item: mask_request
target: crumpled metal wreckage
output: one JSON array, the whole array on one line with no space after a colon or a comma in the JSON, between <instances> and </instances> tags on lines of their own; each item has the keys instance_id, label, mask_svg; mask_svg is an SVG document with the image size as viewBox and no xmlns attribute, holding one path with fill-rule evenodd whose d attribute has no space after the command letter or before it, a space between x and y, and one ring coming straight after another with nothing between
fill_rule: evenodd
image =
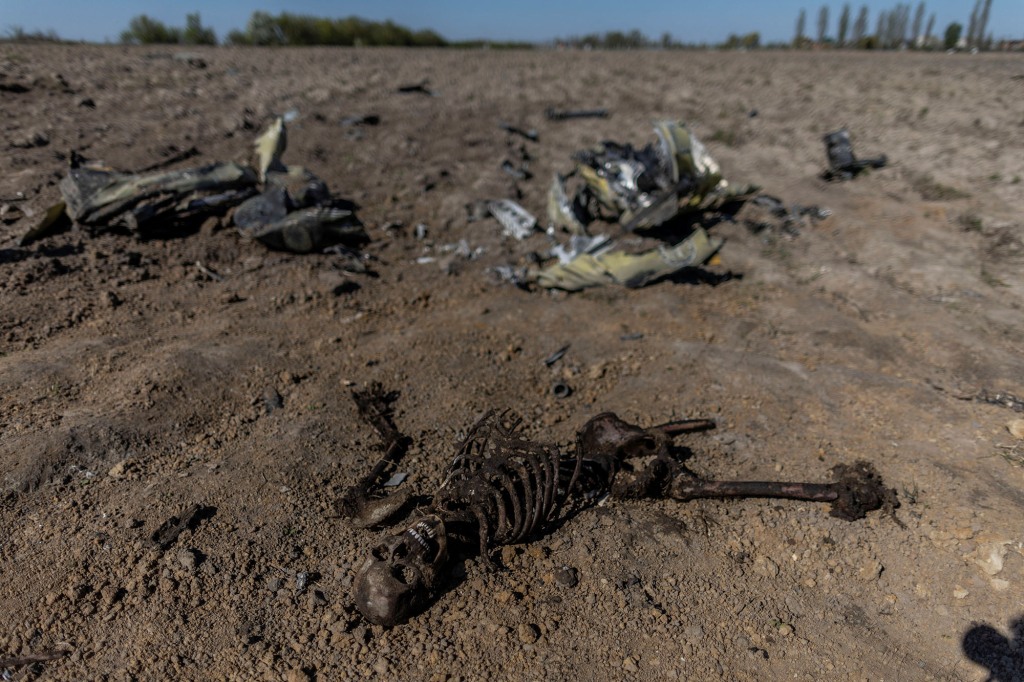
<instances>
[{"instance_id":1,"label":"crumpled metal wreckage","mask_svg":"<svg viewBox=\"0 0 1024 682\"><path fill-rule=\"evenodd\" d=\"M715 210L729 203L745 199L759 189L752 185L731 186L722 176L719 166L696 136L682 122L660 121L653 126L659 141L636 150L632 145L607 141L593 149L575 154L576 167L569 175L556 174L548 193L547 212L552 232L561 230L573 235L588 235L590 226L598 219L618 223L621 233L639 232L660 226L683 214ZM708 235L703 228L697 227L684 239L672 245L663 245L637 253L623 251L611 242L605 242L600 252L585 249L570 259L560 258L559 262L527 275L526 280L541 287L572 291L612 283L638 288L684 268L698 266L708 261L720 248L723 240ZM576 190L570 195L567 190L570 180L576 180Z\"/></svg>"},{"instance_id":2,"label":"crumpled metal wreckage","mask_svg":"<svg viewBox=\"0 0 1024 682\"><path fill-rule=\"evenodd\" d=\"M859 159L854 155L849 131L844 128L829 133L823 136L826 152L829 162L829 167L823 174L823 178L827 180L847 180L851 179L863 171L870 168L883 168L887 163L887 158L885 154L869 159Z\"/></svg>"},{"instance_id":3,"label":"crumpled metal wreckage","mask_svg":"<svg viewBox=\"0 0 1024 682\"><path fill-rule=\"evenodd\" d=\"M21 238L22 245L41 238L65 217L78 224L97 229L126 228L142 235L193 220L224 212L237 205L234 221L243 236L256 239L272 248L302 253L316 251L341 243L357 247L369 241L365 230L352 211L353 204L333 198L323 180L300 166L287 166L280 159L287 146L285 121L279 116L256 141L257 168L232 162L210 164L196 168L140 174L120 172L86 160L73 152L68 174L59 184L63 200L50 208L42 220Z\"/></svg>"}]
</instances>

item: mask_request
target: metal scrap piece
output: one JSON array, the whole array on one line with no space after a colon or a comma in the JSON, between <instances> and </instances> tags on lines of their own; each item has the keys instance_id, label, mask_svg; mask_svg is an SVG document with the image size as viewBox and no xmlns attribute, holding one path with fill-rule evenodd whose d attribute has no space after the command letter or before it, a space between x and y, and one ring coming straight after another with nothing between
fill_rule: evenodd
<instances>
[{"instance_id":1,"label":"metal scrap piece","mask_svg":"<svg viewBox=\"0 0 1024 682\"><path fill-rule=\"evenodd\" d=\"M213 515L216 509L198 504L191 504L180 516L172 516L153 532L150 540L162 550L166 550L174 544L181 533L188 529L195 530L201 521Z\"/></svg>"},{"instance_id":2,"label":"metal scrap piece","mask_svg":"<svg viewBox=\"0 0 1024 682\"><path fill-rule=\"evenodd\" d=\"M690 236L672 247L661 246L638 254L630 254L620 251L611 251L596 255L587 253L581 254L566 264L554 264L536 274L536 283L542 287L572 291L612 283L634 288L643 286L657 279L671 274L683 268L697 266L708 260L722 246L721 238L712 238L701 228L697 228Z\"/></svg>"},{"instance_id":3,"label":"metal scrap piece","mask_svg":"<svg viewBox=\"0 0 1024 682\"><path fill-rule=\"evenodd\" d=\"M565 190L565 177L556 173L549 189L547 207L548 218L552 227L565 230L573 234L585 234L586 230L585 223L590 221L584 217L580 201L570 201Z\"/></svg>"},{"instance_id":4,"label":"metal scrap piece","mask_svg":"<svg viewBox=\"0 0 1024 682\"><path fill-rule=\"evenodd\" d=\"M849 131L844 128L825 134L823 138L830 167L823 174L823 178L827 180L846 180L851 179L864 170L870 168L881 168L887 164L887 156L883 154L877 157L869 159L857 159L853 152Z\"/></svg>"},{"instance_id":5,"label":"metal scrap piece","mask_svg":"<svg viewBox=\"0 0 1024 682\"><path fill-rule=\"evenodd\" d=\"M508 132L525 138L535 142L539 140L538 132L534 129L530 129L528 130L517 127L504 122L499 123L499 128Z\"/></svg>"},{"instance_id":6,"label":"metal scrap piece","mask_svg":"<svg viewBox=\"0 0 1024 682\"><path fill-rule=\"evenodd\" d=\"M550 107L545 110L545 115L549 120L558 121L580 118L607 118L610 114L608 110L603 108L574 110L560 110L553 107Z\"/></svg>"},{"instance_id":7,"label":"metal scrap piece","mask_svg":"<svg viewBox=\"0 0 1024 682\"><path fill-rule=\"evenodd\" d=\"M302 209L287 214L284 218L268 224L257 226L251 229L238 228L244 236L256 239L273 248L300 253L308 253L322 250L332 245L342 242L353 244L365 243L368 239L364 227L351 211L327 206Z\"/></svg>"},{"instance_id":8,"label":"metal scrap piece","mask_svg":"<svg viewBox=\"0 0 1024 682\"><path fill-rule=\"evenodd\" d=\"M195 193L205 192L222 193L228 190L254 188L258 180L252 169L232 162L211 164L197 168L144 175L134 175L96 169L86 166L73 167L59 185L70 218L76 222L88 225L126 224L126 214L147 202L167 202L175 204ZM135 222L141 226L146 222L136 218Z\"/></svg>"},{"instance_id":9,"label":"metal scrap piece","mask_svg":"<svg viewBox=\"0 0 1024 682\"><path fill-rule=\"evenodd\" d=\"M519 240L526 239L534 232L537 224L536 218L514 201L504 199L487 202L487 207L491 215L495 217L504 229L504 234Z\"/></svg>"}]
</instances>

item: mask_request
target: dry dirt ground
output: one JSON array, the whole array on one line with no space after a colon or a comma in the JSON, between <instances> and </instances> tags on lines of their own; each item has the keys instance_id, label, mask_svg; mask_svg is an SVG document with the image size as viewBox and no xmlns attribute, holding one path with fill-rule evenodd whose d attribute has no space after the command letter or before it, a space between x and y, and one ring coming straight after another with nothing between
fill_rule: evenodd
<instances>
[{"instance_id":1,"label":"dry dirt ground","mask_svg":"<svg viewBox=\"0 0 1024 682\"><path fill-rule=\"evenodd\" d=\"M594 679L1018 680L1024 678L1024 445L1007 431L1014 410L975 399L981 390L1024 396L1024 195L1024 60L1020 56L834 53L594 53L211 48L190 64L167 49L0 44L0 423L0 658L67 650L64 659L1 670L4 679ZM436 486L457 438L488 407L511 407L525 416L530 437L567 444L584 420L605 409L646 425L681 417L713 417L717 430L688 437L694 471L722 478L826 480L833 464L867 458L899 493L898 521L877 512L853 524L831 518L827 506L782 501L616 502L586 510L551 534L500 552L506 568L489 574L476 559L458 566L435 607L390 631L360 621L349 595L353 570L381 533L355 530L334 516L333 501L379 456L379 439L358 417L349 392L374 380L401 392L395 421L416 443L403 467L420 492ZM652 120L687 120L733 181L756 183L789 202L827 206L833 216L798 231L752 231L739 216L710 228L726 240L719 264L639 289L603 288L572 295L523 291L489 277L489 269L549 248L547 235L510 241L493 220L467 221L466 203L516 195L515 182L499 168L526 146L535 178L518 183L523 206L542 216L551 173L571 169L571 153L605 139L641 144L653 139ZM286 159L319 172L335 193L359 203L376 276L344 274L333 256L274 253L214 220L195 233L156 239L70 230L22 248L17 237L55 200L69 150L135 170L195 145L200 155L184 164L246 158L252 139L272 115L295 109ZM891 165L847 183L824 183L822 133L848 125L858 154L887 153ZM158 526L196 502L208 512L164 551L149 541ZM608 107L610 118L551 122L542 113L548 107ZM537 144L506 135L500 121L538 129ZM344 127L344 116L379 114L378 126ZM426 78L437 97L395 92ZM566 343L570 351L549 369L541 360ZM568 399L551 395L556 378L574 388ZM447 251L464 239L476 258Z\"/></svg>"}]
</instances>

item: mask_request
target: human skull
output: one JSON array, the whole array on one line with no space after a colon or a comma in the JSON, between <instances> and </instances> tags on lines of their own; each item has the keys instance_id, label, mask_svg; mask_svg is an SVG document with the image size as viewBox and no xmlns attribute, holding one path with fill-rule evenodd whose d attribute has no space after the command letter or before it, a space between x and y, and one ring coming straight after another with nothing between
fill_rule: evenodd
<instances>
[{"instance_id":1,"label":"human skull","mask_svg":"<svg viewBox=\"0 0 1024 682\"><path fill-rule=\"evenodd\" d=\"M354 599L357 607L366 619L377 625L391 626L401 622L426 606L434 592L439 572L447 559L447 539L445 525L437 515L429 515L418 520L400 534L390 536L377 546L359 569L354 582Z\"/></svg>"}]
</instances>

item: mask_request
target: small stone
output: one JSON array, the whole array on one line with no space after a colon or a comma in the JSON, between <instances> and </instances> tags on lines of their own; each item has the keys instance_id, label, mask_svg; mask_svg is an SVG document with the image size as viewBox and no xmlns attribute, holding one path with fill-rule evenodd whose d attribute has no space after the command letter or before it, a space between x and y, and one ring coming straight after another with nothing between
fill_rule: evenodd
<instances>
[{"instance_id":1,"label":"small stone","mask_svg":"<svg viewBox=\"0 0 1024 682\"><path fill-rule=\"evenodd\" d=\"M191 573L195 570L197 563L197 555L194 549L183 549L177 553L177 560L184 570Z\"/></svg>"},{"instance_id":2,"label":"small stone","mask_svg":"<svg viewBox=\"0 0 1024 682\"><path fill-rule=\"evenodd\" d=\"M107 290L101 293L99 299L100 306L106 308L117 308L122 302L115 292Z\"/></svg>"},{"instance_id":3,"label":"small stone","mask_svg":"<svg viewBox=\"0 0 1024 682\"><path fill-rule=\"evenodd\" d=\"M784 637L788 637L792 635L794 631L793 627L789 624L785 623L781 623L778 627L777 630L780 636Z\"/></svg>"},{"instance_id":4,"label":"small stone","mask_svg":"<svg viewBox=\"0 0 1024 682\"><path fill-rule=\"evenodd\" d=\"M876 558L870 558L863 564L858 573L859 579L869 582L876 580L881 574L883 570L882 564Z\"/></svg>"},{"instance_id":5,"label":"small stone","mask_svg":"<svg viewBox=\"0 0 1024 682\"><path fill-rule=\"evenodd\" d=\"M128 460L122 460L112 466L108 472L108 476L115 479L119 479L124 476Z\"/></svg>"},{"instance_id":6,"label":"small stone","mask_svg":"<svg viewBox=\"0 0 1024 682\"><path fill-rule=\"evenodd\" d=\"M1017 439L1024 439L1024 419L1014 419L1007 424L1008 431Z\"/></svg>"},{"instance_id":7,"label":"small stone","mask_svg":"<svg viewBox=\"0 0 1024 682\"><path fill-rule=\"evenodd\" d=\"M623 670L634 673L639 671L638 664L638 658L632 655L629 655L624 658L622 665Z\"/></svg>"},{"instance_id":8,"label":"small stone","mask_svg":"<svg viewBox=\"0 0 1024 682\"><path fill-rule=\"evenodd\" d=\"M993 589L998 592L1002 592L1008 590L1010 586L1010 582L1006 580L998 578L993 578L990 580L990 584Z\"/></svg>"},{"instance_id":9,"label":"small stone","mask_svg":"<svg viewBox=\"0 0 1024 682\"><path fill-rule=\"evenodd\" d=\"M765 577L774 578L778 576L780 572L780 568L777 562L767 556L759 555L754 559L754 566L757 572Z\"/></svg>"},{"instance_id":10,"label":"small stone","mask_svg":"<svg viewBox=\"0 0 1024 682\"><path fill-rule=\"evenodd\" d=\"M539 631L536 625L524 623L518 626L518 635L521 642L525 644L531 644L537 641L539 635Z\"/></svg>"},{"instance_id":11,"label":"small stone","mask_svg":"<svg viewBox=\"0 0 1024 682\"><path fill-rule=\"evenodd\" d=\"M962 599L966 598L969 594L968 590L958 585L954 589L952 594L955 599Z\"/></svg>"},{"instance_id":12,"label":"small stone","mask_svg":"<svg viewBox=\"0 0 1024 682\"><path fill-rule=\"evenodd\" d=\"M571 588L576 586L579 582L577 569L567 566L563 566L554 573L555 582L564 587Z\"/></svg>"},{"instance_id":13,"label":"small stone","mask_svg":"<svg viewBox=\"0 0 1024 682\"><path fill-rule=\"evenodd\" d=\"M301 669L297 668L290 671L287 678L288 682L307 682L311 679L308 673Z\"/></svg>"}]
</instances>

